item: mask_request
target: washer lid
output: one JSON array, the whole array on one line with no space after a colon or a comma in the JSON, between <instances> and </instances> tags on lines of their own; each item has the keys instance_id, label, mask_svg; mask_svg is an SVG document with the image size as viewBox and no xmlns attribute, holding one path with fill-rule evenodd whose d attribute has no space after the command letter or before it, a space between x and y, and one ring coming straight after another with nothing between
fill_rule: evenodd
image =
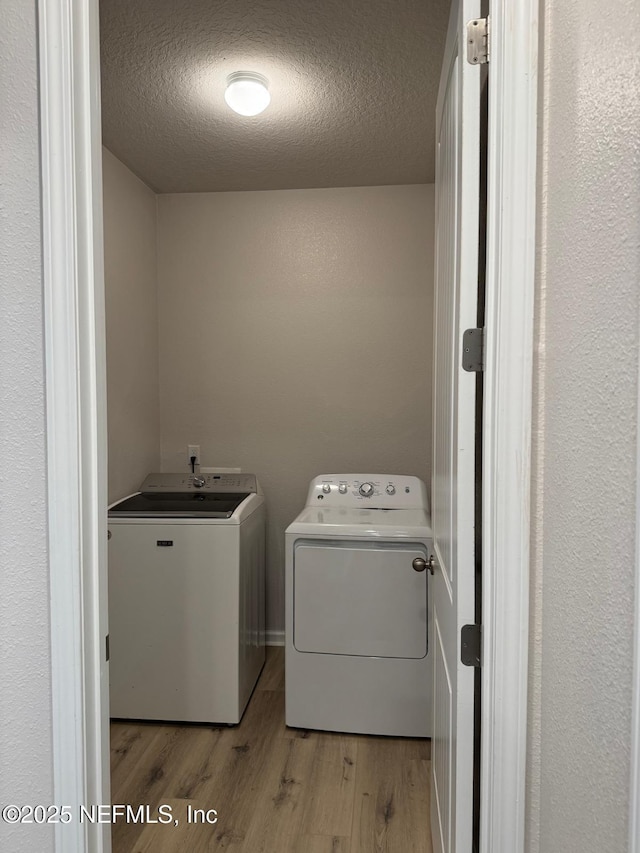
<instances>
[{"instance_id":1,"label":"washer lid","mask_svg":"<svg viewBox=\"0 0 640 853\"><path fill-rule=\"evenodd\" d=\"M162 517L185 518L230 518L235 511L251 493L180 492L172 493L162 493L141 493L125 499L114 505L109 511L109 517L152 518Z\"/></svg>"},{"instance_id":2,"label":"washer lid","mask_svg":"<svg viewBox=\"0 0 640 853\"><path fill-rule=\"evenodd\" d=\"M432 537L430 517L426 511L418 509L390 509L334 507L323 507L311 506L304 509L291 525L287 528L286 532L300 535L333 536L337 538L350 537L387 539L394 538L414 538L423 539Z\"/></svg>"}]
</instances>

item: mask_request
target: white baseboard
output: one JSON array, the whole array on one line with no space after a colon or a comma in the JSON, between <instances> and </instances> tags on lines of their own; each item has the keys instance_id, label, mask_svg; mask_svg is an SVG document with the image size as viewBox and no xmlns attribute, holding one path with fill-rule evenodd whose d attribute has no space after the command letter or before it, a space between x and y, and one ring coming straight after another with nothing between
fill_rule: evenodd
<instances>
[{"instance_id":1,"label":"white baseboard","mask_svg":"<svg viewBox=\"0 0 640 853\"><path fill-rule=\"evenodd\" d=\"M273 646L285 646L285 634L284 630L267 629L265 633L265 641L266 645Z\"/></svg>"}]
</instances>

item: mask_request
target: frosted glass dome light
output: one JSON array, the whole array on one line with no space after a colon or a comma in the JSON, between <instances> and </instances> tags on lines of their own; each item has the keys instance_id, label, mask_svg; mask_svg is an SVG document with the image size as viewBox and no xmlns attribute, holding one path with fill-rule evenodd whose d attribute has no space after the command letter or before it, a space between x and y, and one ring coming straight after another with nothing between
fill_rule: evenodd
<instances>
[{"instance_id":1,"label":"frosted glass dome light","mask_svg":"<svg viewBox=\"0 0 640 853\"><path fill-rule=\"evenodd\" d=\"M227 79L227 88L225 92L225 101L231 109L243 116L254 116L264 111L269 104L271 99L268 89L268 79L260 74L242 71L231 74Z\"/></svg>"}]
</instances>

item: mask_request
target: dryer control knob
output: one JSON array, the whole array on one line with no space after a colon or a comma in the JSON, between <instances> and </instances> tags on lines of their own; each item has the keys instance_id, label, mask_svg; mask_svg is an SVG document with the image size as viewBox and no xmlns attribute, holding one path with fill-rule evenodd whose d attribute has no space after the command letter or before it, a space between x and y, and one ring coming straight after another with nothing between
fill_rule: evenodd
<instances>
[{"instance_id":1,"label":"dryer control knob","mask_svg":"<svg viewBox=\"0 0 640 853\"><path fill-rule=\"evenodd\" d=\"M394 485L390 484L386 487L386 493L389 495L394 495L396 492Z\"/></svg>"},{"instance_id":2,"label":"dryer control knob","mask_svg":"<svg viewBox=\"0 0 640 853\"><path fill-rule=\"evenodd\" d=\"M197 488L202 488L205 484L205 478L201 477L202 476L195 475L192 480L193 486Z\"/></svg>"},{"instance_id":3,"label":"dryer control knob","mask_svg":"<svg viewBox=\"0 0 640 853\"><path fill-rule=\"evenodd\" d=\"M342 494L346 494L348 489L347 485L343 483L339 485L339 493Z\"/></svg>"},{"instance_id":4,"label":"dryer control knob","mask_svg":"<svg viewBox=\"0 0 640 853\"><path fill-rule=\"evenodd\" d=\"M367 497L371 497L374 492L374 487L372 483L367 482L360 484L359 491L360 495Z\"/></svg>"},{"instance_id":5,"label":"dryer control knob","mask_svg":"<svg viewBox=\"0 0 640 853\"><path fill-rule=\"evenodd\" d=\"M328 494L331 492L331 488L330 484L328 484L324 483L322 487L322 491L326 494Z\"/></svg>"}]
</instances>

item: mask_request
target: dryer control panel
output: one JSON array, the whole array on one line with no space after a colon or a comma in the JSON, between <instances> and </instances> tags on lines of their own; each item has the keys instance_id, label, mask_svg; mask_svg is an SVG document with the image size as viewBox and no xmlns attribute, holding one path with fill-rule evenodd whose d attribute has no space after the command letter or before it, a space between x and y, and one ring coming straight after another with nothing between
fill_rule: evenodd
<instances>
[{"instance_id":1,"label":"dryer control panel","mask_svg":"<svg viewBox=\"0 0 640 853\"><path fill-rule=\"evenodd\" d=\"M399 509L415 508L429 510L429 505L426 488L423 481L416 477L404 475L368 474L327 474L318 476L311 482L307 499L307 505L343 506L348 507L361 506L370 508Z\"/></svg>"}]
</instances>

